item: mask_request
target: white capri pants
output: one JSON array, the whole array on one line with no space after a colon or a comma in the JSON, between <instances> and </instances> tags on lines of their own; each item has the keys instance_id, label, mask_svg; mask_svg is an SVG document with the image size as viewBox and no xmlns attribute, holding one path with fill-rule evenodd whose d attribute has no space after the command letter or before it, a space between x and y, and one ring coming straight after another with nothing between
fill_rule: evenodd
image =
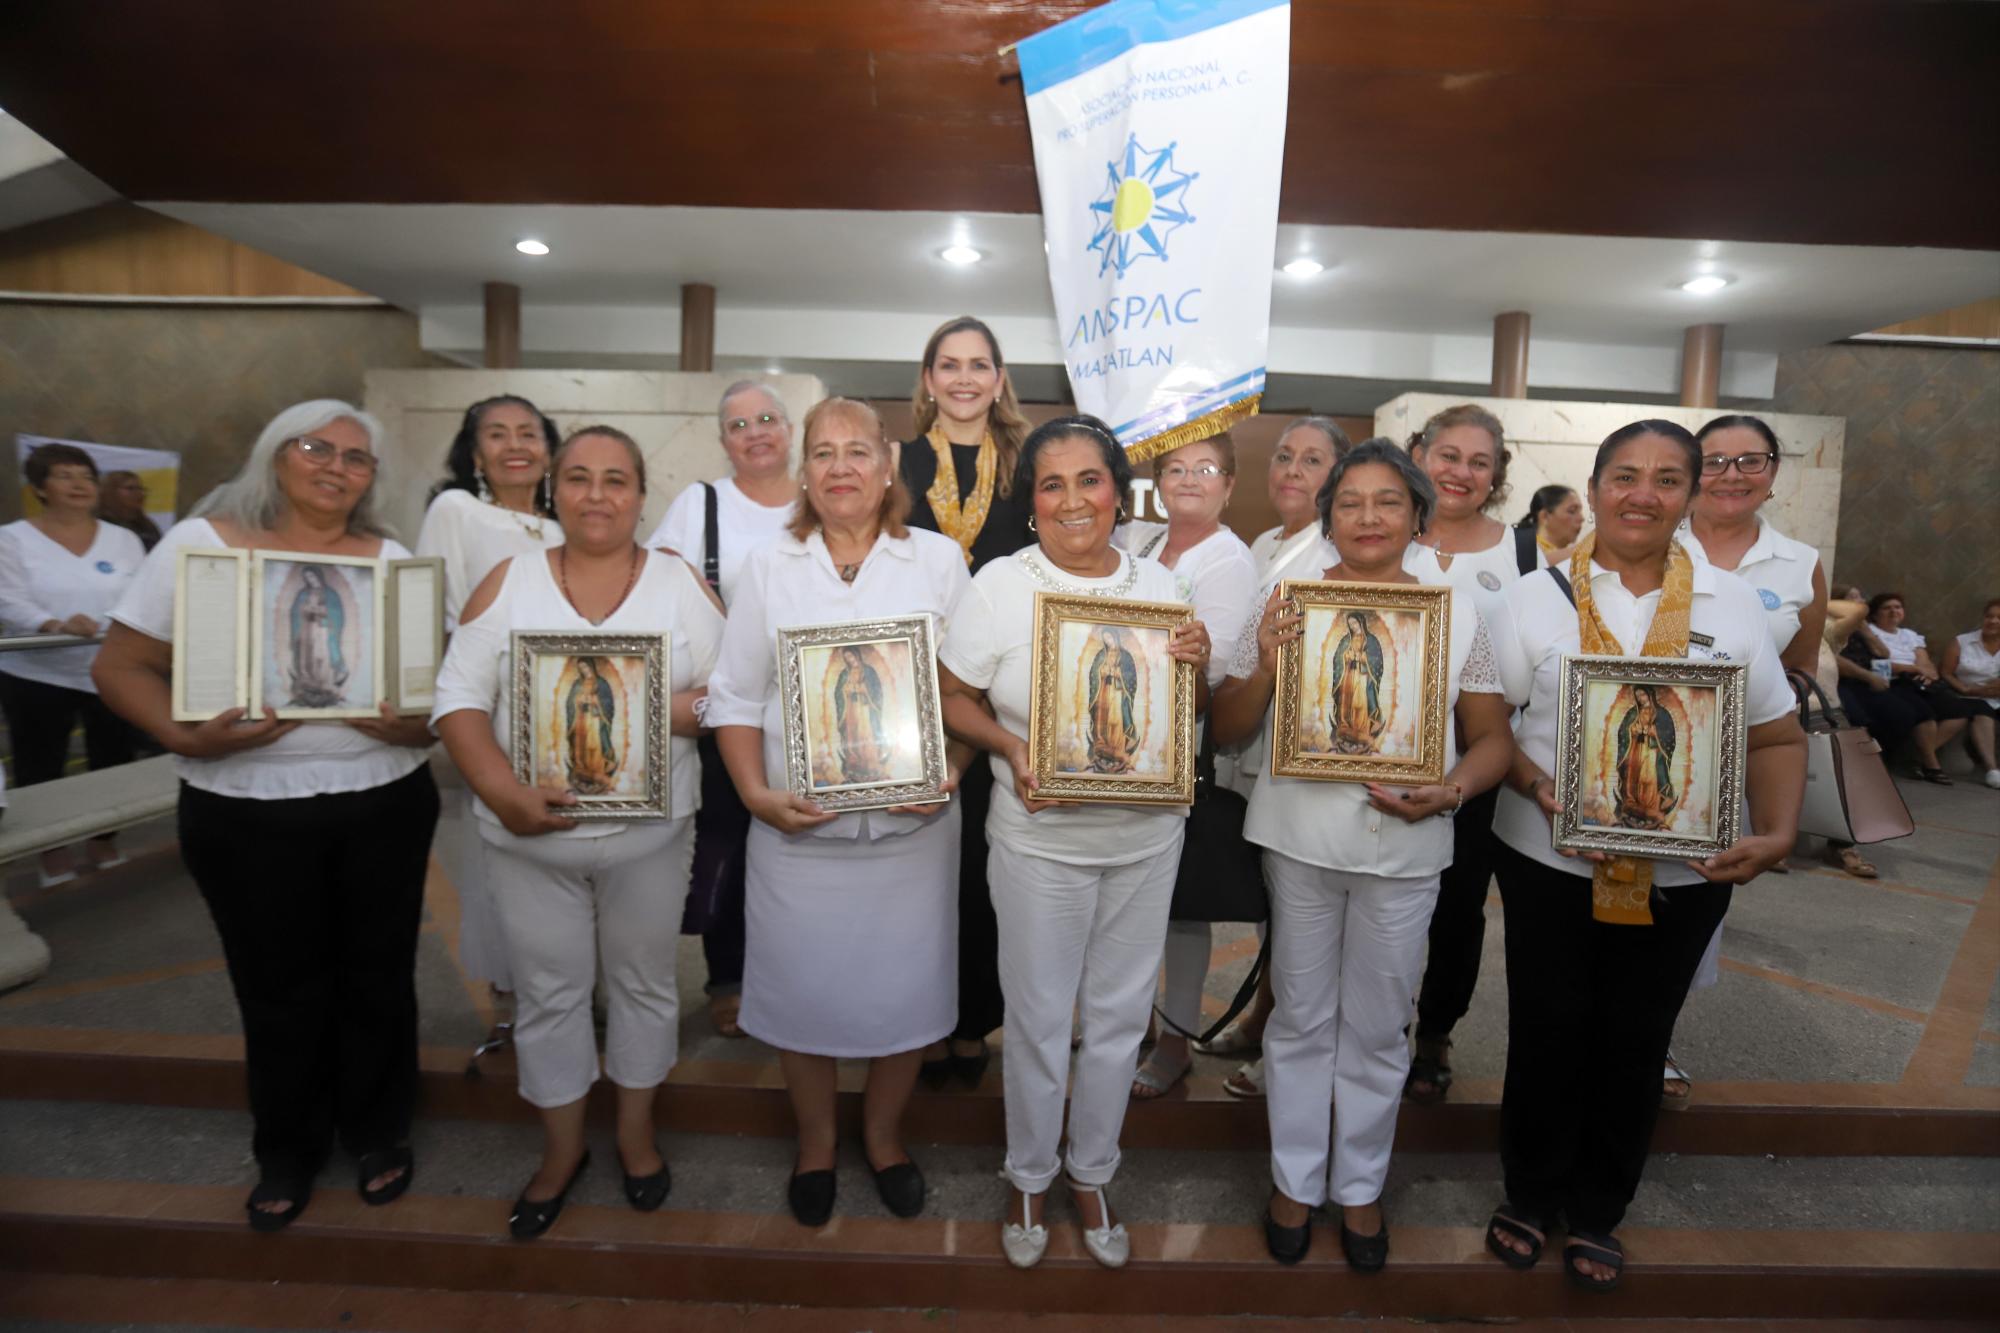
<instances>
[{"instance_id":1,"label":"white capri pants","mask_svg":"<svg viewBox=\"0 0 2000 1333\"><path fill-rule=\"evenodd\" d=\"M1132 863L1110 866L1075 866L992 843L987 871L998 925L999 971L1005 1007L1003 1068L1007 1147L1005 1174L1013 1186L1030 1195L1047 1190L1063 1165L1079 1184L1102 1185L1114 1178L1120 1159L1118 1142L1130 1092L1132 1073L1154 996L1184 832L1178 821L1170 840L1153 854ZM1071 1021L1080 1001L1082 1041L1070 1085ZM1067 1162L1058 1163L1066 1089L1070 1095Z\"/></svg>"},{"instance_id":2,"label":"white capri pants","mask_svg":"<svg viewBox=\"0 0 2000 1333\"><path fill-rule=\"evenodd\" d=\"M1378 1201L1386 1178L1400 1100L1411 1059L1403 1028L1410 1022L1424 961L1428 928L1439 890L1439 877L1393 878L1324 869L1267 849L1264 862L1273 915L1271 965L1275 1004L1263 1041L1274 1184L1289 1198L1314 1207L1329 1201L1354 1207Z\"/></svg>"},{"instance_id":3,"label":"white capri pants","mask_svg":"<svg viewBox=\"0 0 2000 1333\"><path fill-rule=\"evenodd\" d=\"M514 1038L522 1098L542 1109L564 1106L584 1096L600 1074L590 1002L601 964L607 1002L604 1072L619 1087L644 1090L662 1083L678 1054L678 998L675 972L681 917L691 869L693 818L633 823L610 835L520 837L480 819L492 897L507 941L516 995Z\"/></svg>"}]
</instances>

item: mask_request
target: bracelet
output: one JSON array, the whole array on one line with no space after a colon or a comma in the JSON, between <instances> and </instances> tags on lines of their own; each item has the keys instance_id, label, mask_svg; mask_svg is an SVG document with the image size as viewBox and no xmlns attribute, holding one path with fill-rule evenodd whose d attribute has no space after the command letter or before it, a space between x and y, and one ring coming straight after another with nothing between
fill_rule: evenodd
<instances>
[{"instance_id":1,"label":"bracelet","mask_svg":"<svg viewBox=\"0 0 2000 1333\"><path fill-rule=\"evenodd\" d=\"M1437 812L1440 817L1455 817L1461 810L1465 800L1461 784L1456 783L1443 783L1439 785L1450 786L1456 796L1453 805L1446 809Z\"/></svg>"}]
</instances>

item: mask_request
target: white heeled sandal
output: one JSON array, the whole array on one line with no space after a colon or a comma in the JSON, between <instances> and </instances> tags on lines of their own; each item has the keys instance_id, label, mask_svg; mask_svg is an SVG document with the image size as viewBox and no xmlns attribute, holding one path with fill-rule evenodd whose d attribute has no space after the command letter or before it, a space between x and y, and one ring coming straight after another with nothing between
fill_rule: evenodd
<instances>
[{"instance_id":1,"label":"white heeled sandal","mask_svg":"<svg viewBox=\"0 0 2000 1333\"><path fill-rule=\"evenodd\" d=\"M1107 1226L1083 1227L1083 1237L1086 1249L1099 1264L1107 1268L1115 1269L1123 1267L1130 1258L1130 1239L1122 1223L1115 1223ZM1069 1178L1068 1183L1073 1192L1096 1195L1100 1218L1110 1219L1110 1211L1101 1186L1086 1185Z\"/></svg>"},{"instance_id":2,"label":"white heeled sandal","mask_svg":"<svg viewBox=\"0 0 2000 1333\"><path fill-rule=\"evenodd\" d=\"M1048 1243L1048 1232L1044 1225L1033 1222L1029 1195L1023 1193L1023 1220L1018 1224L1010 1221L1003 1224L1001 1235L1003 1250L1008 1261L1017 1268L1028 1269L1038 1264L1045 1254Z\"/></svg>"}]
</instances>

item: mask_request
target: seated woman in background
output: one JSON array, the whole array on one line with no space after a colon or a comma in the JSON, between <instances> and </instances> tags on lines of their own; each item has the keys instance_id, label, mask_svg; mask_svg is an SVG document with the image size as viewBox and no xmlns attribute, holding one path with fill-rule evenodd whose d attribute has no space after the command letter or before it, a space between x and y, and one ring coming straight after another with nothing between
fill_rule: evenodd
<instances>
[{"instance_id":1,"label":"seated woman in background","mask_svg":"<svg viewBox=\"0 0 2000 1333\"><path fill-rule=\"evenodd\" d=\"M1850 666L1842 669L1842 698L1845 705L1851 694L1864 700L1858 711L1866 716L1869 729L1888 758L1906 737L1916 746L1919 763L1917 776L1937 785L1953 785L1939 761L1938 750L1956 737L1985 706L1937 687L1941 679L1929 656L1923 634L1907 627L1905 601L1899 592L1881 592L1868 600L1868 623L1852 637L1844 654ZM1864 681L1852 667L1859 665L1875 678Z\"/></svg>"},{"instance_id":2,"label":"seated woman in background","mask_svg":"<svg viewBox=\"0 0 2000 1333\"><path fill-rule=\"evenodd\" d=\"M2000 715L2000 597L1987 601L1979 627L1955 637L1945 648L1941 678L1964 698L1983 705L1983 712L1973 714L1969 720L1968 741L1984 771L1983 781L1988 788L2000 789L2000 766L1995 763L1996 715Z\"/></svg>"}]
</instances>

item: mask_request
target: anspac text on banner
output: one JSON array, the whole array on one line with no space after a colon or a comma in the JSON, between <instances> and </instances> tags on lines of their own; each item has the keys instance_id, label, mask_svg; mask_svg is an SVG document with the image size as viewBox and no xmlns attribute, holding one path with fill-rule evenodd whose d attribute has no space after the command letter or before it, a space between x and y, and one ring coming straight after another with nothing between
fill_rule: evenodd
<instances>
[{"instance_id":1,"label":"anspac text on banner","mask_svg":"<svg viewBox=\"0 0 2000 1333\"><path fill-rule=\"evenodd\" d=\"M1290 6L1270 0L1115 0L1027 39L1018 48L1041 195L1051 281L1069 379L1079 408L1106 419L1133 458L1148 458L1209 435L1255 412L1263 394L1288 84Z\"/></svg>"}]
</instances>

